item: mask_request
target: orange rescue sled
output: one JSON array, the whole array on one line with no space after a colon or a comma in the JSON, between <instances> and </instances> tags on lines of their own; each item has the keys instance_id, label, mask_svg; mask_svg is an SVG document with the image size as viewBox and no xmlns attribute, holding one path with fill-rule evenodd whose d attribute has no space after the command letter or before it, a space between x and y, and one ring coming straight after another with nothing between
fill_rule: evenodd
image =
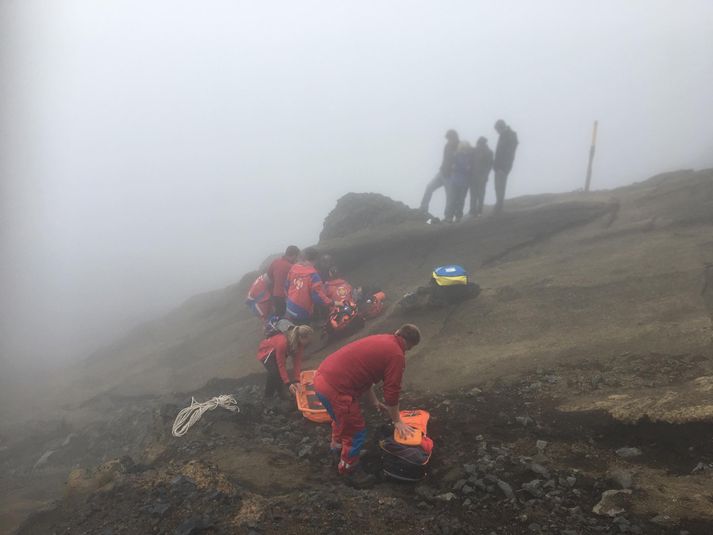
<instances>
[{"instance_id":1,"label":"orange rescue sled","mask_svg":"<svg viewBox=\"0 0 713 535\"><path fill-rule=\"evenodd\" d=\"M400 413L402 421L416 430L410 437L403 439L394 431L394 440L400 444L411 446L419 446L422 442L423 436L427 434L427 425L430 418L430 412L423 410L402 410Z\"/></svg>"},{"instance_id":2,"label":"orange rescue sled","mask_svg":"<svg viewBox=\"0 0 713 535\"><path fill-rule=\"evenodd\" d=\"M318 423L330 422L331 420L326 410L317 397L314 387L313 380L316 370L307 370L300 373L300 382L302 386L302 391L298 392L296 398L298 408L306 419Z\"/></svg>"}]
</instances>

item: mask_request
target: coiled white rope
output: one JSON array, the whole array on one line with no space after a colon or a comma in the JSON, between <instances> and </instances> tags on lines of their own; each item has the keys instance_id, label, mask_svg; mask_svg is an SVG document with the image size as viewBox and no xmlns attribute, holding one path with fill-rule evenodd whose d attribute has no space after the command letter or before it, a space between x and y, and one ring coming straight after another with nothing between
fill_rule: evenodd
<instances>
[{"instance_id":1,"label":"coiled white rope","mask_svg":"<svg viewBox=\"0 0 713 535\"><path fill-rule=\"evenodd\" d=\"M199 420L206 411L213 410L217 407L220 406L232 412L241 412L233 395L221 395L204 402L198 402L192 397L191 405L181 410L174 421L172 431L173 436L178 437L185 435L189 428Z\"/></svg>"}]
</instances>

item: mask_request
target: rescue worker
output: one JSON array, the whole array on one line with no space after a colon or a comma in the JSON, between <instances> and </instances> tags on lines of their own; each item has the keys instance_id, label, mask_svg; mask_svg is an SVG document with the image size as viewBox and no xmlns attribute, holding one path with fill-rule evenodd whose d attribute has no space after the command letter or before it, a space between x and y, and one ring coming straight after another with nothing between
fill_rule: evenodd
<instances>
[{"instance_id":1,"label":"rescue worker","mask_svg":"<svg viewBox=\"0 0 713 535\"><path fill-rule=\"evenodd\" d=\"M500 213L503 209L507 179L513 165L516 149L519 143L517 135L501 118L493 125L499 135L494 158L493 168L496 199L495 212Z\"/></svg>"},{"instance_id":2,"label":"rescue worker","mask_svg":"<svg viewBox=\"0 0 713 535\"><path fill-rule=\"evenodd\" d=\"M472 153L472 170L470 188L470 209L469 216L474 217L481 215L483 210L486 187L493 164L493 152L488 146L486 138L481 136L477 141L476 145Z\"/></svg>"},{"instance_id":3,"label":"rescue worker","mask_svg":"<svg viewBox=\"0 0 713 535\"><path fill-rule=\"evenodd\" d=\"M442 162L439 171L436 175L427 185L420 206L421 211L428 213L431 199L434 191L441 187L445 186L445 180L451 175L454 161L454 156L460 141L457 131L451 129L447 131L445 136L447 141L444 147Z\"/></svg>"},{"instance_id":4,"label":"rescue worker","mask_svg":"<svg viewBox=\"0 0 713 535\"><path fill-rule=\"evenodd\" d=\"M305 325L291 327L286 333L278 333L269 338L262 340L259 346L256 358L266 367L267 373L264 396L269 402L276 393L281 400L288 399L287 390L294 396L301 388L300 378L301 370L301 364L304 348L311 342L313 335L313 329ZM287 357L292 357L293 361L292 375L288 374L286 366Z\"/></svg>"},{"instance_id":5,"label":"rescue worker","mask_svg":"<svg viewBox=\"0 0 713 535\"><path fill-rule=\"evenodd\" d=\"M263 273L254 281L250 288L245 302L253 313L262 320L265 321L272 315L273 307L271 299L271 292L272 282L267 273Z\"/></svg>"},{"instance_id":6,"label":"rescue worker","mask_svg":"<svg viewBox=\"0 0 713 535\"><path fill-rule=\"evenodd\" d=\"M296 245L291 245L287 247L283 256L273 260L267 270L267 274L272 281L272 301L275 313L281 317L285 317L286 301L286 289L285 291L287 276L291 268L298 258L300 251Z\"/></svg>"},{"instance_id":7,"label":"rescue worker","mask_svg":"<svg viewBox=\"0 0 713 535\"><path fill-rule=\"evenodd\" d=\"M358 486L365 486L373 482L373 476L357 470L360 451L365 441L366 429L359 402L361 396L366 393L372 406L388 413L398 434L403 437L408 437L415 431L400 419L399 399L405 364L405 352L420 343L420 330L412 324L405 324L393 334L382 334L369 336L348 344L330 355L321 363L314 377L314 384L317 396L328 412L332 420L332 434L330 446L332 453L339 456L338 473L349 477L348 482ZM383 381L384 402L379 401L374 390L374 384Z\"/></svg>"},{"instance_id":8,"label":"rescue worker","mask_svg":"<svg viewBox=\"0 0 713 535\"><path fill-rule=\"evenodd\" d=\"M316 249L309 247L302 252L303 260L293 265L288 274L286 282L286 318L296 324L306 324L310 322L314 314L315 302L328 308L334 303L325 295L322 280L314 265L315 261L320 257Z\"/></svg>"},{"instance_id":9,"label":"rescue worker","mask_svg":"<svg viewBox=\"0 0 713 535\"><path fill-rule=\"evenodd\" d=\"M329 269L329 278L324 284L325 292L328 298L332 300L336 304L341 304L347 301L351 302L355 301L353 294L353 287L345 280L341 278L337 267L335 265Z\"/></svg>"}]
</instances>

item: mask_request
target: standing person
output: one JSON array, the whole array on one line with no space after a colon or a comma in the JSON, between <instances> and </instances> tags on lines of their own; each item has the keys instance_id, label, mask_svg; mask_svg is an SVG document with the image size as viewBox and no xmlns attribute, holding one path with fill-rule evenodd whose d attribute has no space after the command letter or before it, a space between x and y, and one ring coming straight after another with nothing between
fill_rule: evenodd
<instances>
[{"instance_id":1,"label":"standing person","mask_svg":"<svg viewBox=\"0 0 713 535\"><path fill-rule=\"evenodd\" d=\"M286 333L278 333L271 337L263 340L260 344L256 358L263 364L267 371L264 397L269 401L276 393L281 400L287 399L287 391L294 395L301 389L300 379L303 350L311 341L314 332L311 327L303 325L293 327ZM287 373L286 362L288 357L292 357L293 361L292 377Z\"/></svg>"},{"instance_id":2,"label":"standing person","mask_svg":"<svg viewBox=\"0 0 713 535\"><path fill-rule=\"evenodd\" d=\"M454 222L459 222L462 218L465 199L471 179L472 173L472 148L467 141L461 141L454 155L451 174L445 179L446 193L446 207L444 216L444 220L449 223Z\"/></svg>"},{"instance_id":3,"label":"standing person","mask_svg":"<svg viewBox=\"0 0 713 535\"><path fill-rule=\"evenodd\" d=\"M332 305L332 301L325 294L322 280L314 265L320 255L314 248L309 247L302 252L303 260L293 265L289 271L286 282L286 318L296 324L306 324L310 322L314 313L315 303L323 305L328 308Z\"/></svg>"},{"instance_id":4,"label":"standing person","mask_svg":"<svg viewBox=\"0 0 713 535\"><path fill-rule=\"evenodd\" d=\"M484 201L487 182L493 165L493 151L489 148L485 137L480 137L477 142L472 154L472 170L470 188L470 208L469 217L475 217L481 214L484 206Z\"/></svg>"},{"instance_id":5,"label":"standing person","mask_svg":"<svg viewBox=\"0 0 713 535\"><path fill-rule=\"evenodd\" d=\"M268 268L267 273L272 282L272 302L275 313L280 317L284 317L286 306L286 282L288 273L300 254L299 248L293 244L287 247L283 256L274 260Z\"/></svg>"},{"instance_id":6,"label":"standing person","mask_svg":"<svg viewBox=\"0 0 713 535\"><path fill-rule=\"evenodd\" d=\"M330 448L335 455L339 454L338 473L350 477L349 481L358 486L365 486L373 482L373 476L355 471L358 465L360 451L365 441L366 428L359 402L361 396L366 393L372 406L389 414L399 436L408 437L413 433L413 429L401 420L399 405L402 377L406 366L405 353L420 342L420 331L415 325L405 324L394 333L368 336L347 345L328 356L320 365L314 377L314 384L317 395L332 419L332 434ZM374 384L383 381L384 402L379 401L374 390Z\"/></svg>"},{"instance_id":7,"label":"standing person","mask_svg":"<svg viewBox=\"0 0 713 535\"><path fill-rule=\"evenodd\" d=\"M519 143L517 135L501 118L493 125L499 136L495 152L493 167L496 199L495 213L500 213L503 209L507 179L513 165L516 149Z\"/></svg>"},{"instance_id":8,"label":"standing person","mask_svg":"<svg viewBox=\"0 0 713 535\"><path fill-rule=\"evenodd\" d=\"M435 190L445 185L445 180L452 172L454 156L459 144L459 137L457 132L451 129L447 131L445 136L447 141L444 147L442 162L439 171L436 175L427 185L420 206L421 211L428 213L431 199Z\"/></svg>"},{"instance_id":9,"label":"standing person","mask_svg":"<svg viewBox=\"0 0 713 535\"><path fill-rule=\"evenodd\" d=\"M272 315L273 307L270 290L272 287L272 282L267 273L263 273L254 281L250 288L245 302L248 307L253 313L253 314L265 322Z\"/></svg>"}]
</instances>

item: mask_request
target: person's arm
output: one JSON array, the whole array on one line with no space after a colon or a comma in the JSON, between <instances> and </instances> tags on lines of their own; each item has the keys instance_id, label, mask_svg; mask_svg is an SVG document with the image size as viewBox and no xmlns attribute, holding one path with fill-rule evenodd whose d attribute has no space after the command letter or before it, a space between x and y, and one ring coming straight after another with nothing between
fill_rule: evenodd
<instances>
[{"instance_id":1,"label":"person's arm","mask_svg":"<svg viewBox=\"0 0 713 535\"><path fill-rule=\"evenodd\" d=\"M333 301L325 294L324 289L323 283L319 274L314 272L311 279L311 287L312 297L313 301L321 301L324 305L328 307L332 305Z\"/></svg>"},{"instance_id":2,"label":"person's arm","mask_svg":"<svg viewBox=\"0 0 713 535\"><path fill-rule=\"evenodd\" d=\"M303 353L303 349L299 348L293 356L293 366L294 382L299 383L301 374L301 366Z\"/></svg>"},{"instance_id":3,"label":"person's arm","mask_svg":"<svg viewBox=\"0 0 713 535\"><path fill-rule=\"evenodd\" d=\"M281 379L285 385L290 385L291 382L287 373L286 365L287 349L287 340L285 335L281 335L283 339L275 345L276 361Z\"/></svg>"},{"instance_id":4,"label":"person's arm","mask_svg":"<svg viewBox=\"0 0 713 535\"><path fill-rule=\"evenodd\" d=\"M405 357L403 353L397 353L392 356L384 376L384 392L385 408L391 419L397 433L402 438L407 438L413 434L414 429L409 426L402 421L400 416L399 399L403 374L405 367Z\"/></svg>"}]
</instances>

